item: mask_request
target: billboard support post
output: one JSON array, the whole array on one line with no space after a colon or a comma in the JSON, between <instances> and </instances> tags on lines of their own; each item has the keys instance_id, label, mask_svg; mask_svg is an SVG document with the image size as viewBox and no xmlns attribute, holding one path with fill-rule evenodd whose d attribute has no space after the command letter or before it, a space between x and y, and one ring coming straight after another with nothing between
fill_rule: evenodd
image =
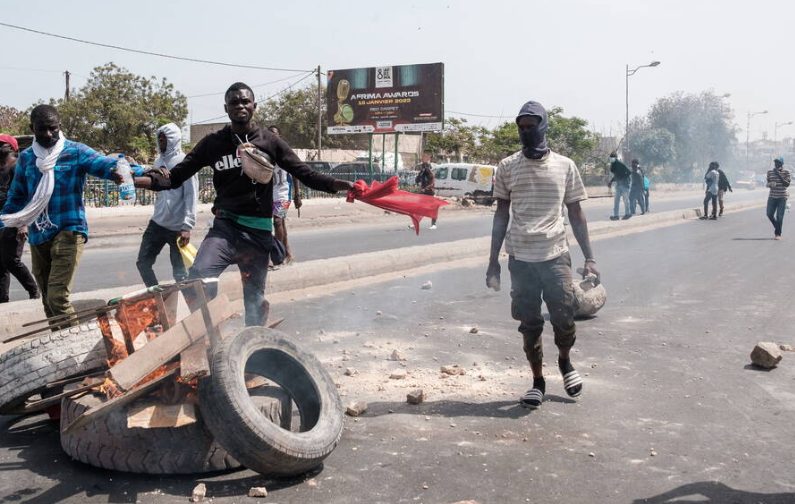
<instances>
[{"instance_id":1,"label":"billboard support post","mask_svg":"<svg viewBox=\"0 0 795 504\"><path fill-rule=\"evenodd\" d=\"M386 134L385 132L382 136L382 149L380 161L381 168L381 172L382 174L385 169L385 152L386 138Z\"/></svg>"},{"instance_id":2,"label":"billboard support post","mask_svg":"<svg viewBox=\"0 0 795 504\"><path fill-rule=\"evenodd\" d=\"M397 172L398 170L398 162L399 148L398 150L399 142L399 136L400 132L396 132L395 135L395 146L394 167L394 171Z\"/></svg>"},{"instance_id":3,"label":"billboard support post","mask_svg":"<svg viewBox=\"0 0 795 504\"><path fill-rule=\"evenodd\" d=\"M321 161L322 143L322 92L321 67L322 66L318 65L317 70L317 83L318 87L317 110L318 114L317 131L317 160Z\"/></svg>"},{"instance_id":4,"label":"billboard support post","mask_svg":"<svg viewBox=\"0 0 795 504\"><path fill-rule=\"evenodd\" d=\"M373 134L369 132L368 137L369 148L368 165L368 170L371 177L372 179L373 167Z\"/></svg>"}]
</instances>

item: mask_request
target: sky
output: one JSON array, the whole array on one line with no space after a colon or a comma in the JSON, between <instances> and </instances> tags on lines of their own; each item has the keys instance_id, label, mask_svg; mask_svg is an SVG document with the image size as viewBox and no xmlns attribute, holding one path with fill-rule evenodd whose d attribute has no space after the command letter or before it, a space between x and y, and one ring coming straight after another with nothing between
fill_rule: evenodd
<instances>
[{"instance_id":1,"label":"sky","mask_svg":"<svg viewBox=\"0 0 795 504\"><path fill-rule=\"evenodd\" d=\"M625 66L635 67L659 60L657 68L643 68L630 78L630 116L643 115L656 99L677 91L731 93L725 104L734 108L740 138L744 141L747 112L769 111L752 119L750 138L773 137L774 124L795 121L795 101L791 97L795 76L786 23L795 18L795 3L772 0L739 1L669 0L585 0L523 1L429 0L273 1L223 2L199 0L139 0L135 2L72 0L66 9L61 1L6 2L0 22L102 43L193 58L308 71L320 65L323 70L417 63L445 63L445 110L494 117L467 117L470 122L492 127L515 116L521 105L532 98L548 107L562 106L565 114L585 118L599 133L622 136L625 111ZM111 61L140 75L165 77L187 96L218 94L189 98L190 123L223 115L223 91L236 80L253 86L287 78L255 89L258 98L270 97L304 76L300 73L242 69L171 60L82 44L0 27L0 46L7 48L0 70L0 104L24 109L39 100L64 96L63 70L72 72L72 87L82 87L93 68ZM795 125L778 127L778 139L795 136ZM312 82L312 76L296 85Z\"/></svg>"}]
</instances>

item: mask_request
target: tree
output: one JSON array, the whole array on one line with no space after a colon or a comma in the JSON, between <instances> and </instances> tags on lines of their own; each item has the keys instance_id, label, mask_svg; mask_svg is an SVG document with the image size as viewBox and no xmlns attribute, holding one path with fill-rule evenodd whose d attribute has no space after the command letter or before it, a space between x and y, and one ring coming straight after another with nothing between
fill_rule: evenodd
<instances>
[{"instance_id":1,"label":"tree","mask_svg":"<svg viewBox=\"0 0 795 504\"><path fill-rule=\"evenodd\" d=\"M563 109L559 107L554 107L548 111L548 121L547 144L552 150L573 160L578 167L582 165L596 147L599 140L595 133L587 129L588 121L575 116L567 118L563 116Z\"/></svg>"},{"instance_id":2,"label":"tree","mask_svg":"<svg viewBox=\"0 0 795 504\"><path fill-rule=\"evenodd\" d=\"M677 156L675 135L666 129L652 127L646 119L635 118L630 125L632 133L629 147L634 156L641 158L649 174L655 167L670 166L675 164ZM674 174L674 178L680 178L681 174Z\"/></svg>"},{"instance_id":3,"label":"tree","mask_svg":"<svg viewBox=\"0 0 795 504\"><path fill-rule=\"evenodd\" d=\"M24 112L21 111L13 107L0 105L0 132L6 132L14 134L24 134L23 132L17 131L20 127L20 123L24 117Z\"/></svg>"},{"instance_id":4,"label":"tree","mask_svg":"<svg viewBox=\"0 0 795 504\"><path fill-rule=\"evenodd\" d=\"M272 125L278 126L284 139L294 148L311 149L317 149L317 122L318 111L317 107L318 89L316 85L310 84L303 88L286 91L258 105L254 120L260 127L266 127ZM327 135L327 115L326 94L324 89L321 95L322 129L322 147L327 148L360 149L366 148L366 135Z\"/></svg>"},{"instance_id":5,"label":"tree","mask_svg":"<svg viewBox=\"0 0 795 504\"><path fill-rule=\"evenodd\" d=\"M456 161L462 161L465 154L471 157L476 156L482 156L483 152L478 152L479 141L484 131L482 128L468 125L467 119L453 117L445 121L443 132L437 133L430 133L425 136L426 140L425 149L434 152L441 152L454 157Z\"/></svg>"},{"instance_id":6,"label":"tree","mask_svg":"<svg viewBox=\"0 0 795 504\"><path fill-rule=\"evenodd\" d=\"M51 104L57 106L61 117L62 129L67 138L84 143L104 153L123 153L133 157L140 162L150 162L157 151L156 130L165 123L173 122L180 126L184 123L188 113L186 97L179 92L164 78L159 80L155 77L144 78L111 63L93 69L86 85L74 92L70 100L51 100ZM25 124L29 123L28 118L33 107L24 114Z\"/></svg>"}]
</instances>

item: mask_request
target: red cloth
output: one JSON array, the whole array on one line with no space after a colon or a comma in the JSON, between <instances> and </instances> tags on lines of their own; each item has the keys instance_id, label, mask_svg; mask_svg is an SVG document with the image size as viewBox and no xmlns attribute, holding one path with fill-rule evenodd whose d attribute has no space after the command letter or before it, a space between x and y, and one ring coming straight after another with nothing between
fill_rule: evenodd
<instances>
[{"instance_id":1,"label":"red cloth","mask_svg":"<svg viewBox=\"0 0 795 504\"><path fill-rule=\"evenodd\" d=\"M348 192L347 202L352 203L358 200L389 211L407 215L412 219L416 233L419 234L419 223L422 217L426 217L434 219L438 217L438 208L449 203L433 196L412 193L398 190L398 176L393 176L383 184L375 180L369 188L365 181L359 180L354 184L354 188Z\"/></svg>"}]
</instances>

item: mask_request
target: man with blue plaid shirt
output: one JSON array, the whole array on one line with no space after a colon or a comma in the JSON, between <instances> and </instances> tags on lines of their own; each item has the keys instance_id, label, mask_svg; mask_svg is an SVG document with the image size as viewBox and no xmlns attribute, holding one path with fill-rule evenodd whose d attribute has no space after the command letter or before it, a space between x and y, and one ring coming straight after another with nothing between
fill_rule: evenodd
<instances>
[{"instance_id":1,"label":"man with blue plaid shirt","mask_svg":"<svg viewBox=\"0 0 795 504\"><path fill-rule=\"evenodd\" d=\"M33 274L41 292L41 297L47 317L73 313L74 309L69 299L73 281L88 234L83 197L86 176L89 175L118 182L118 178L114 172L117 160L100 154L83 144L62 139L59 114L56 108L49 105L39 105L31 112L31 128L35 137L34 145L21 153L8 194L7 202L0 213L0 227L23 227L19 224L28 222ZM50 154L51 160L42 159L41 152ZM41 167L48 162L48 168Z\"/></svg>"}]
</instances>

